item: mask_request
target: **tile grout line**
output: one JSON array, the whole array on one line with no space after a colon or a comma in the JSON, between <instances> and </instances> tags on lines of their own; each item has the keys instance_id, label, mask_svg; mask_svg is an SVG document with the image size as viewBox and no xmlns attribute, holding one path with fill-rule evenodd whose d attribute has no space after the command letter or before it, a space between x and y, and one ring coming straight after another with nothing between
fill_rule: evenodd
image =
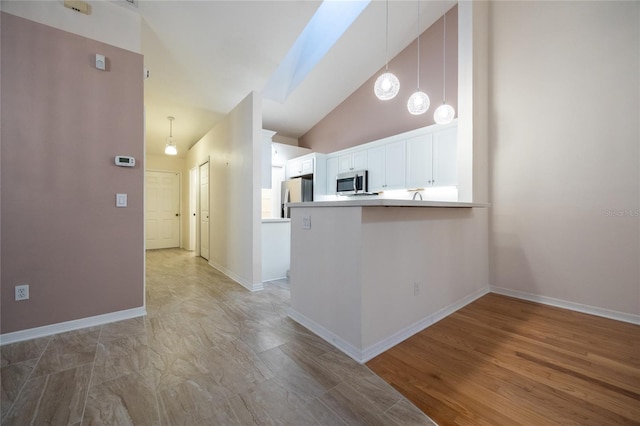
<instances>
[{"instance_id":1,"label":"tile grout line","mask_svg":"<svg viewBox=\"0 0 640 426\"><path fill-rule=\"evenodd\" d=\"M87 388L81 415L80 418L80 425L82 426L84 423L84 417L86 409L86 406L91 388L95 368L95 364L98 352L98 345L100 344L100 340L102 336L103 327L101 324L100 330L96 344L96 349L94 354L94 358L92 364L90 376L87 384Z\"/></svg>"},{"instance_id":2,"label":"tile grout line","mask_svg":"<svg viewBox=\"0 0 640 426\"><path fill-rule=\"evenodd\" d=\"M51 335L45 346L39 356L37 361L34 365L31 371L20 388L20 389L8 410L5 415L0 418L0 424L6 419L13 409L16 401L19 399L27 383L31 378L36 368L39 364L41 360L43 355L48 347L53 338ZM12 364L6 365L8 366Z\"/></svg>"}]
</instances>

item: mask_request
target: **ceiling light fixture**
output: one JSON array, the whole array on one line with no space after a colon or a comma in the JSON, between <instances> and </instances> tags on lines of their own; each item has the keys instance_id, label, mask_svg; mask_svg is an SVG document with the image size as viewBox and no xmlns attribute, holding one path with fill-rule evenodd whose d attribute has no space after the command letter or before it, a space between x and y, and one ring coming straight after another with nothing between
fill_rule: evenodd
<instances>
[{"instance_id":1,"label":"ceiling light fixture","mask_svg":"<svg viewBox=\"0 0 640 426\"><path fill-rule=\"evenodd\" d=\"M410 97L407 103L407 107L410 114L415 115L420 115L425 113L429 108L430 104L430 100L427 94L420 90L420 29L421 31L420 22L420 1L418 1L418 32L417 45L418 49L417 62L417 90Z\"/></svg>"},{"instance_id":2,"label":"ceiling light fixture","mask_svg":"<svg viewBox=\"0 0 640 426\"><path fill-rule=\"evenodd\" d=\"M374 92L377 98L381 100L389 100L394 98L399 93L400 83L397 77L392 73L388 71L388 0L386 0L386 48L385 55L386 57L385 72L378 77L374 85Z\"/></svg>"},{"instance_id":3,"label":"ceiling light fixture","mask_svg":"<svg viewBox=\"0 0 640 426\"><path fill-rule=\"evenodd\" d=\"M170 123L170 134L168 138L167 136L167 143L165 147L164 153L168 155L177 155L177 148L175 144L175 142L172 135L172 123L175 118L171 116L167 117Z\"/></svg>"},{"instance_id":4,"label":"ceiling light fixture","mask_svg":"<svg viewBox=\"0 0 640 426\"><path fill-rule=\"evenodd\" d=\"M446 98L445 94L446 82L446 12L443 18L444 19L443 42L443 99L442 104L435 110L434 115L434 121L438 124L445 124L449 123L453 120L455 116L455 112L454 108L450 105L446 104L445 100Z\"/></svg>"}]
</instances>

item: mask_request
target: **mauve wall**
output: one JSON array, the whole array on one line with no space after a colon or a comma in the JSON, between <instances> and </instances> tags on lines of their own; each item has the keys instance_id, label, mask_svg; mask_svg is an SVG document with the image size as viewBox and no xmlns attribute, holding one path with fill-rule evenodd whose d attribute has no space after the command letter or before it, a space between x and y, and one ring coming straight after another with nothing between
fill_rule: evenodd
<instances>
[{"instance_id":1,"label":"mauve wall","mask_svg":"<svg viewBox=\"0 0 640 426\"><path fill-rule=\"evenodd\" d=\"M143 189L143 57L137 54L7 14L2 12L2 86L1 207L2 247L1 251L2 333L10 332L144 306ZM133 169L114 166L114 155L132 155L139 161ZM30 284L30 301L14 302L14 285ZM108 72L97 71L93 65L95 52L108 57ZM129 208L115 208L115 193L128 193Z\"/></svg>"},{"instance_id":2,"label":"mauve wall","mask_svg":"<svg viewBox=\"0 0 640 426\"><path fill-rule=\"evenodd\" d=\"M640 26L640 2L490 2L490 134L492 158L491 183L492 194L490 255L492 285L509 290L549 297L634 315L640 315Z\"/></svg>"},{"instance_id":3,"label":"mauve wall","mask_svg":"<svg viewBox=\"0 0 640 426\"><path fill-rule=\"evenodd\" d=\"M375 81L385 68L378 71L358 89L336 108L299 139L299 145L310 148L316 152L329 153L425 126L434 124L433 113L442 102L443 90L443 39L444 19L440 18L420 36L420 89L429 95L432 104L425 114L416 117L408 113L406 105L411 94L416 91L417 77L417 40L412 43L389 62L389 70L397 76L400 82L400 92L394 99L387 101L378 100L373 91ZM455 6L446 13L446 101L457 110L458 84L458 7ZM348 66L357 66L357 58L353 58L355 63Z\"/></svg>"}]
</instances>

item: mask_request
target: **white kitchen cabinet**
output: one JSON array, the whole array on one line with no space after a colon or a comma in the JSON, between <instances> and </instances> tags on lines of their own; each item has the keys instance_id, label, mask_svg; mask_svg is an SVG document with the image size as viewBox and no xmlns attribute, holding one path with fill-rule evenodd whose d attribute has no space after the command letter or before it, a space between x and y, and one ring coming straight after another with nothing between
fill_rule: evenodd
<instances>
[{"instance_id":1,"label":"white kitchen cabinet","mask_svg":"<svg viewBox=\"0 0 640 426\"><path fill-rule=\"evenodd\" d=\"M313 195L315 201L320 195L325 195L327 190L326 159L326 154L312 153L306 155L288 160L286 166L286 179L289 179L301 176L313 175Z\"/></svg>"},{"instance_id":2,"label":"white kitchen cabinet","mask_svg":"<svg viewBox=\"0 0 640 426\"><path fill-rule=\"evenodd\" d=\"M432 182L434 186L454 186L458 184L457 169L457 126L434 133L433 150L433 177Z\"/></svg>"},{"instance_id":3,"label":"white kitchen cabinet","mask_svg":"<svg viewBox=\"0 0 640 426\"><path fill-rule=\"evenodd\" d=\"M417 188L431 186L433 171L432 161L433 141L433 134L427 134L407 139L407 188Z\"/></svg>"},{"instance_id":4,"label":"white kitchen cabinet","mask_svg":"<svg viewBox=\"0 0 640 426\"><path fill-rule=\"evenodd\" d=\"M367 151L369 178L369 192L379 192L387 190L401 189L405 188L405 182L406 142L403 140L371 148Z\"/></svg>"},{"instance_id":5,"label":"white kitchen cabinet","mask_svg":"<svg viewBox=\"0 0 640 426\"><path fill-rule=\"evenodd\" d=\"M271 189L272 185L272 137L277 133L269 130L262 129L262 176L261 180L262 184L262 188L267 189Z\"/></svg>"},{"instance_id":6,"label":"white kitchen cabinet","mask_svg":"<svg viewBox=\"0 0 640 426\"><path fill-rule=\"evenodd\" d=\"M339 172L339 157L329 157L326 162L327 178L327 195L335 195L336 191L336 179Z\"/></svg>"},{"instance_id":7,"label":"white kitchen cabinet","mask_svg":"<svg viewBox=\"0 0 640 426\"><path fill-rule=\"evenodd\" d=\"M338 158L339 165L338 172L341 173L352 171L363 170L368 167L367 160L367 152L368 151L364 150L354 152L341 155Z\"/></svg>"},{"instance_id":8,"label":"white kitchen cabinet","mask_svg":"<svg viewBox=\"0 0 640 426\"><path fill-rule=\"evenodd\" d=\"M309 154L304 156L292 159L287 162L287 178L292 178L312 174L314 173L314 158L313 154Z\"/></svg>"},{"instance_id":9,"label":"white kitchen cabinet","mask_svg":"<svg viewBox=\"0 0 640 426\"><path fill-rule=\"evenodd\" d=\"M457 133L457 127L450 127L443 130L417 136L407 140L407 155L406 182L407 188L415 188L437 186L457 186L457 161L456 157Z\"/></svg>"}]
</instances>

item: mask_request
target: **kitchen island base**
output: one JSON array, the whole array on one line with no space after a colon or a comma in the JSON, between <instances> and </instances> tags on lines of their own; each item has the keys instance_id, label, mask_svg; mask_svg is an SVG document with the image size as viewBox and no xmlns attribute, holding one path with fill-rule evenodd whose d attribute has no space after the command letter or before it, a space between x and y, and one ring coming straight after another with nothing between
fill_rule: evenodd
<instances>
[{"instance_id":1,"label":"kitchen island base","mask_svg":"<svg viewBox=\"0 0 640 426\"><path fill-rule=\"evenodd\" d=\"M365 362L488 292L487 224L488 216L486 208L458 207L399 207L336 205L317 203L300 203L292 209L291 226L291 267L290 276L291 304L290 317L314 332L360 363Z\"/></svg>"}]
</instances>

